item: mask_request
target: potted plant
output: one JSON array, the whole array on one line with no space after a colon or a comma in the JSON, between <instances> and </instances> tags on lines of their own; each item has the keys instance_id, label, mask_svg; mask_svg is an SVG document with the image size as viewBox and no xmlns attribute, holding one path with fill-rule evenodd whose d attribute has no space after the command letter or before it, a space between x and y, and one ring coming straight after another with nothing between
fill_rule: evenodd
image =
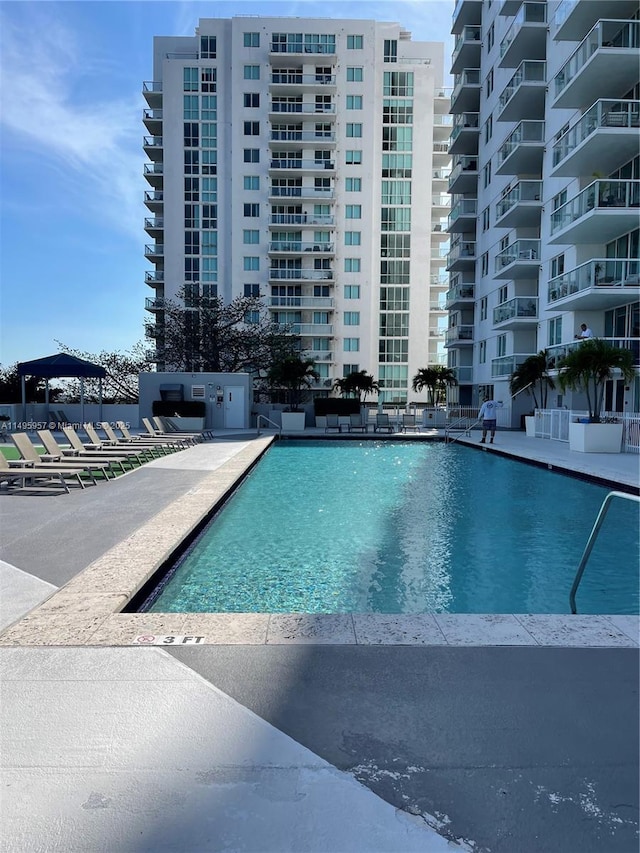
<instances>
[{"instance_id":1,"label":"potted plant","mask_svg":"<svg viewBox=\"0 0 640 853\"><path fill-rule=\"evenodd\" d=\"M569 389L585 393L589 415L584 422L572 422L569 426L569 449L585 452L620 452L623 426L621 422L602 422L600 415L603 405L606 382L619 372L626 382L630 382L635 374L631 350L615 347L600 339L595 338L583 340L575 349L568 352L560 363L559 384L563 390Z\"/></svg>"},{"instance_id":2,"label":"potted plant","mask_svg":"<svg viewBox=\"0 0 640 853\"><path fill-rule=\"evenodd\" d=\"M547 409L548 391L555 389L555 384L548 372L549 361L547 351L543 350L536 355L530 356L519 365L512 374L510 380L510 391L512 398L524 391L533 398L534 412L525 417L526 436L535 437L535 408Z\"/></svg>"},{"instance_id":3,"label":"potted plant","mask_svg":"<svg viewBox=\"0 0 640 853\"><path fill-rule=\"evenodd\" d=\"M424 418L433 419L435 411L436 421L433 426L444 426L444 422L438 424L438 417L441 413L435 408L440 404L446 402L447 388L457 385L457 379L453 369L440 365L433 365L425 368L420 368L414 376L412 382L412 390L418 393L426 388L429 406L434 409L434 412L424 413ZM425 421L424 426L428 426Z\"/></svg>"},{"instance_id":4,"label":"potted plant","mask_svg":"<svg viewBox=\"0 0 640 853\"><path fill-rule=\"evenodd\" d=\"M282 412L281 424L283 429L289 431L303 431L305 426L305 412L300 406L303 395L314 381L319 380L319 375L315 368L315 362L310 359L303 359L296 355L289 355L275 362L269 370L268 378L271 386L286 389L288 398L288 408Z\"/></svg>"}]
</instances>

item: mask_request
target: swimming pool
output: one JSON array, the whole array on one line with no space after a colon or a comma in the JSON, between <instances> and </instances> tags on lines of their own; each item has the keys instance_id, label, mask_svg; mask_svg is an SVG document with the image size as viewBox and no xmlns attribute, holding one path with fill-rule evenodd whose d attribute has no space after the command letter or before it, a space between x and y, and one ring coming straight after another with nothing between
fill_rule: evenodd
<instances>
[{"instance_id":1,"label":"swimming pool","mask_svg":"<svg viewBox=\"0 0 640 853\"><path fill-rule=\"evenodd\" d=\"M276 443L140 609L157 612L455 613L567 613L569 592L579 560L607 489L460 445L424 442L323 441L295 440ZM621 502L606 520L591 556L577 598L579 613L638 614L638 505Z\"/></svg>"}]
</instances>

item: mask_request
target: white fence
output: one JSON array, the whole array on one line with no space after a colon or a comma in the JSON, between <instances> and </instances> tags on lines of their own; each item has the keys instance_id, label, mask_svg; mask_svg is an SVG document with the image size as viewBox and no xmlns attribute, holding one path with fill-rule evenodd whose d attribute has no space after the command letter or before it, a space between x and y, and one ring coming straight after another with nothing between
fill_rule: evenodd
<instances>
[{"instance_id":1,"label":"white fence","mask_svg":"<svg viewBox=\"0 0 640 853\"><path fill-rule=\"evenodd\" d=\"M565 409L535 410L535 437L569 442L569 425L574 419L588 417L588 411L576 411ZM631 414L612 412L604 412L601 416L602 420L609 418L623 422L623 431L622 448L623 452L640 454L640 414L636 413Z\"/></svg>"}]
</instances>

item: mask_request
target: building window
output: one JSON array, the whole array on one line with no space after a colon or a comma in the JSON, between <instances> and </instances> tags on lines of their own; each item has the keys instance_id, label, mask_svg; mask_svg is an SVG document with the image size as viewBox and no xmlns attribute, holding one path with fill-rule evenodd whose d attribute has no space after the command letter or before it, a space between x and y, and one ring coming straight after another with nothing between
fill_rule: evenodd
<instances>
[{"instance_id":1,"label":"building window","mask_svg":"<svg viewBox=\"0 0 640 853\"><path fill-rule=\"evenodd\" d=\"M344 299L360 299L360 285L344 285Z\"/></svg>"},{"instance_id":2,"label":"building window","mask_svg":"<svg viewBox=\"0 0 640 853\"><path fill-rule=\"evenodd\" d=\"M200 41L200 59L216 59L216 36L201 36Z\"/></svg>"},{"instance_id":3,"label":"building window","mask_svg":"<svg viewBox=\"0 0 640 853\"><path fill-rule=\"evenodd\" d=\"M244 297L260 297L260 285L254 283L252 284L244 284Z\"/></svg>"},{"instance_id":4,"label":"building window","mask_svg":"<svg viewBox=\"0 0 640 853\"><path fill-rule=\"evenodd\" d=\"M202 231L202 255L214 256L217 255L217 231L212 230ZM217 258L215 269L217 270ZM211 211L211 207L209 205L209 212ZM214 211L218 209L214 207Z\"/></svg>"},{"instance_id":5,"label":"building window","mask_svg":"<svg viewBox=\"0 0 640 853\"><path fill-rule=\"evenodd\" d=\"M385 39L383 47L383 62L396 63L397 61L397 40Z\"/></svg>"},{"instance_id":6,"label":"building window","mask_svg":"<svg viewBox=\"0 0 640 853\"><path fill-rule=\"evenodd\" d=\"M344 312L343 319L343 323L346 327L347 325L354 326L360 324L360 312L356 311L348 311Z\"/></svg>"},{"instance_id":7,"label":"building window","mask_svg":"<svg viewBox=\"0 0 640 853\"><path fill-rule=\"evenodd\" d=\"M349 177L345 179L345 191L350 192L361 192L362 188L361 178Z\"/></svg>"},{"instance_id":8,"label":"building window","mask_svg":"<svg viewBox=\"0 0 640 853\"><path fill-rule=\"evenodd\" d=\"M348 273L359 272L361 271L361 258L344 258L344 271Z\"/></svg>"},{"instance_id":9,"label":"building window","mask_svg":"<svg viewBox=\"0 0 640 853\"><path fill-rule=\"evenodd\" d=\"M357 246L361 245L361 231L344 231L344 242L346 246Z\"/></svg>"},{"instance_id":10,"label":"building window","mask_svg":"<svg viewBox=\"0 0 640 853\"><path fill-rule=\"evenodd\" d=\"M199 178L184 178L184 191L185 201L199 201Z\"/></svg>"},{"instance_id":11,"label":"building window","mask_svg":"<svg viewBox=\"0 0 640 853\"><path fill-rule=\"evenodd\" d=\"M345 219L360 219L362 206L360 205L345 205Z\"/></svg>"},{"instance_id":12,"label":"building window","mask_svg":"<svg viewBox=\"0 0 640 853\"><path fill-rule=\"evenodd\" d=\"M482 364L486 363L486 354L487 350L486 345L486 341L479 341L479 363Z\"/></svg>"},{"instance_id":13,"label":"building window","mask_svg":"<svg viewBox=\"0 0 640 853\"><path fill-rule=\"evenodd\" d=\"M215 121L217 118L217 96L213 95L203 95L201 99L202 105L201 119L208 121Z\"/></svg>"},{"instance_id":14,"label":"building window","mask_svg":"<svg viewBox=\"0 0 640 853\"><path fill-rule=\"evenodd\" d=\"M185 281L199 281L200 277L200 265L199 258L195 257L188 257L184 259L184 275Z\"/></svg>"},{"instance_id":15,"label":"building window","mask_svg":"<svg viewBox=\"0 0 640 853\"><path fill-rule=\"evenodd\" d=\"M359 364L346 364L346 362L343 366L343 378L348 376L352 373L356 373L359 372Z\"/></svg>"},{"instance_id":16,"label":"building window","mask_svg":"<svg viewBox=\"0 0 640 853\"><path fill-rule=\"evenodd\" d=\"M198 231L185 231L184 254L189 255L198 255L200 252L200 235Z\"/></svg>"},{"instance_id":17,"label":"building window","mask_svg":"<svg viewBox=\"0 0 640 853\"><path fill-rule=\"evenodd\" d=\"M346 150L345 155L345 163L348 165L362 165L362 150Z\"/></svg>"},{"instance_id":18,"label":"building window","mask_svg":"<svg viewBox=\"0 0 640 853\"><path fill-rule=\"evenodd\" d=\"M555 277L563 274L565 269L565 258L564 253L553 258L550 263L550 278L555 278Z\"/></svg>"},{"instance_id":19,"label":"building window","mask_svg":"<svg viewBox=\"0 0 640 853\"><path fill-rule=\"evenodd\" d=\"M259 204L251 203L246 203L243 205L244 217L259 217L259 211L260 207Z\"/></svg>"},{"instance_id":20,"label":"building window","mask_svg":"<svg viewBox=\"0 0 640 853\"><path fill-rule=\"evenodd\" d=\"M243 189L248 190L254 191L260 189L260 176L244 176L243 181Z\"/></svg>"},{"instance_id":21,"label":"building window","mask_svg":"<svg viewBox=\"0 0 640 853\"><path fill-rule=\"evenodd\" d=\"M363 49L363 35L347 35L347 49Z\"/></svg>"},{"instance_id":22,"label":"building window","mask_svg":"<svg viewBox=\"0 0 640 853\"><path fill-rule=\"evenodd\" d=\"M490 226L490 207L488 206L483 210L482 215L482 230L487 231Z\"/></svg>"},{"instance_id":23,"label":"building window","mask_svg":"<svg viewBox=\"0 0 640 853\"><path fill-rule=\"evenodd\" d=\"M384 72L383 79L383 95L395 97L412 97L414 93L414 76L413 72Z\"/></svg>"},{"instance_id":24,"label":"building window","mask_svg":"<svg viewBox=\"0 0 640 853\"><path fill-rule=\"evenodd\" d=\"M204 93L215 93L217 89L216 82L217 79L216 74L216 68L201 68L201 91Z\"/></svg>"},{"instance_id":25,"label":"building window","mask_svg":"<svg viewBox=\"0 0 640 853\"><path fill-rule=\"evenodd\" d=\"M244 256L243 261L243 267L244 271L259 271L260 266L259 261L259 257L253 256Z\"/></svg>"},{"instance_id":26,"label":"building window","mask_svg":"<svg viewBox=\"0 0 640 853\"><path fill-rule=\"evenodd\" d=\"M246 121L243 123L244 127L244 135L247 136L256 135L256 136L260 134L260 123L256 121Z\"/></svg>"},{"instance_id":27,"label":"building window","mask_svg":"<svg viewBox=\"0 0 640 853\"><path fill-rule=\"evenodd\" d=\"M200 214L200 209L198 204L186 204L184 210L184 222L185 228L199 228L200 226L199 222Z\"/></svg>"},{"instance_id":28,"label":"building window","mask_svg":"<svg viewBox=\"0 0 640 853\"><path fill-rule=\"evenodd\" d=\"M494 85L494 73L493 68L491 68L486 78L486 97L489 97L493 91Z\"/></svg>"},{"instance_id":29,"label":"building window","mask_svg":"<svg viewBox=\"0 0 640 853\"><path fill-rule=\"evenodd\" d=\"M567 199L567 190L565 189L553 197L552 202L552 208L554 211L566 203Z\"/></svg>"},{"instance_id":30,"label":"building window","mask_svg":"<svg viewBox=\"0 0 640 853\"><path fill-rule=\"evenodd\" d=\"M507 335L499 335L496 340L497 352L497 357L503 357L506 355L507 345Z\"/></svg>"},{"instance_id":31,"label":"building window","mask_svg":"<svg viewBox=\"0 0 640 853\"><path fill-rule=\"evenodd\" d=\"M259 32L245 32L243 35L243 46L249 48L256 48L260 46L260 36Z\"/></svg>"},{"instance_id":32,"label":"building window","mask_svg":"<svg viewBox=\"0 0 640 853\"><path fill-rule=\"evenodd\" d=\"M347 82L363 82L363 67L347 67L346 76Z\"/></svg>"},{"instance_id":33,"label":"building window","mask_svg":"<svg viewBox=\"0 0 640 853\"><path fill-rule=\"evenodd\" d=\"M562 316L549 320L548 331L548 345L551 346L562 343Z\"/></svg>"},{"instance_id":34,"label":"building window","mask_svg":"<svg viewBox=\"0 0 640 853\"><path fill-rule=\"evenodd\" d=\"M481 276L486 276L489 272L489 253L485 252L481 257Z\"/></svg>"},{"instance_id":35,"label":"building window","mask_svg":"<svg viewBox=\"0 0 640 853\"><path fill-rule=\"evenodd\" d=\"M195 122L184 122L184 147L199 147L199 125Z\"/></svg>"},{"instance_id":36,"label":"building window","mask_svg":"<svg viewBox=\"0 0 640 853\"><path fill-rule=\"evenodd\" d=\"M185 174L199 174L199 151L195 150L184 150L184 170Z\"/></svg>"},{"instance_id":37,"label":"building window","mask_svg":"<svg viewBox=\"0 0 640 853\"><path fill-rule=\"evenodd\" d=\"M213 204L202 204L202 229L213 229L217 228L217 205Z\"/></svg>"},{"instance_id":38,"label":"building window","mask_svg":"<svg viewBox=\"0 0 640 853\"><path fill-rule=\"evenodd\" d=\"M488 297L483 297L480 301L480 320L482 321L487 319L488 315Z\"/></svg>"},{"instance_id":39,"label":"building window","mask_svg":"<svg viewBox=\"0 0 640 853\"><path fill-rule=\"evenodd\" d=\"M491 181L492 173L491 160L485 166L483 170L483 181L484 189L488 187Z\"/></svg>"},{"instance_id":40,"label":"building window","mask_svg":"<svg viewBox=\"0 0 640 853\"><path fill-rule=\"evenodd\" d=\"M413 147L413 130L412 126L395 126L383 126L383 132L382 147L383 151L411 151Z\"/></svg>"},{"instance_id":41,"label":"building window","mask_svg":"<svg viewBox=\"0 0 640 853\"><path fill-rule=\"evenodd\" d=\"M243 158L245 163L258 163L260 160L260 153L259 149L244 149Z\"/></svg>"},{"instance_id":42,"label":"building window","mask_svg":"<svg viewBox=\"0 0 640 853\"><path fill-rule=\"evenodd\" d=\"M245 313L244 318L244 322L248 325L257 325L260 321L260 315L259 311L255 310L250 310Z\"/></svg>"},{"instance_id":43,"label":"building window","mask_svg":"<svg viewBox=\"0 0 640 853\"><path fill-rule=\"evenodd\" d=\"M245 65L243 69L243 75L245 80L256 80L260 79L260 65Z\"/></svg>"},{"instance_id":44,"label":"building window","mask_svg":"<svg viewBox=\"0 0 640 853\"><path fill-rule=\"evenodd\" d=\"M362 137L362 123L347 123L346 128L346 134L348 138L358 138Z\"/></svg>"},{"instance_id":45,"label":"building window","mask_svg":"<svg viewBox=\"0 0 640 853\"><path fill-rule=\"evenodd\" d=\"M185 67L183 70L183 91L188 92L197 92L198 90L199 72L198 74L199 69L195 68Z\"/></svg>"},{"instance_id":46,"label":"building window","mask_svg":"<svg viewBox=\"0 0 640 853\"><path fill-rule=\"evenodd\" d=\"M199 116L199 111L198 96L186 95L183 98L183 118L186 120L198 120Z\"/></svg>"},{"instance_id":47,"label":"building window","mask_svg":"<svg viewBox=\"0 0 640 853\"><path fill-rule=\"evenodd\" d=\"M495 38L495 31L494 24L493 22L487 32L487 38L486 42L487 46L487 53L490 53L493 47Z\"/></svg>"},{"instance_id":48,"label":"building window","mask_svg":"<svg viewBox=\"0 0 640 853\"><path fill-rule=\"evenodd\" d=\"M362 95L346 95L346 110L362 110L363 106L363 99Z\"/></svg>"},{"instance_id":49,"label":"building window","mask_svg":"<svg viewBox=\"0 0 640 853\"><path fill-rule=\"evenodd\" d=\"M343 351L348 352L358 352L360 348L359 346L360 342L359 338L347 337L343 339Z\"/></svg>"},{"instance_id":50,"label":"building window","mask_svg":"<svg viewBox=\"0 0 640 853\"><path fill-rule=\"evenodd\" d=\"M246 245L255 244L259 244L259 230L249 229L243 229L243 243Z\"/></svg>"},{"instance_id":51,"label":"building window","mask_svg":"<svg viewBox=\"0 0 640 853\"><path fill-rule=\"evenodd\" d=\"M217 123L213 122L206 122L201 124L201 147L206 148L217 148Z\"/></svg>"},{"instance_id":52,"label":"building window","mask_svg":"<svg viewBox=\"0 0 640 853\"><path fill-rule=\"evenodd\" d=\"M258 108L260 105L260 93L244 93L244 108Z\"/></svg>"},{"instance_id":53,"label":"building window","mask_svg":"<svg viewBox=\"0 0 640 853\"><path fill-rule=\"evenodd\" d=\"M485 123L484 130L485 143L488 143L492 137L493 127L493 119L491 114Z\"/></svg>"}]
</instances>

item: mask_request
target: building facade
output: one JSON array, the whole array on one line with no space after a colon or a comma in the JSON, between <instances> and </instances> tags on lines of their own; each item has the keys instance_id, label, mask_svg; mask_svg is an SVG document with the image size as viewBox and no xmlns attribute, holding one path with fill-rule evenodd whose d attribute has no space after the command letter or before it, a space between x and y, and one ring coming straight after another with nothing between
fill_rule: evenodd
<instances>
[{"instance_id":1,"label":"building facade","mask_svg":"<svg viewBox=\"0 0 640 853\"><path fill-rule=\"evenodd\" d=\"M447 349L449 366L457 372L459 401L475 405L485 393L508 402L510 374L529 356L546 348L552 370L567 350L580 344L575 339L582 323L613 345L631 349L640 365L639 243L640 165L640 27L638 3L626 0L525 2L518 0L457 0L453 18L454 48L451 71L455 78L452 99L453 126L450 151L452 155L449 272ZM634 384L609 381L605 402L606 411L640 411L640 387L637 375ZM513 402L513 425L531 405L525 394ZM555 390L549 405L570 408L576 399Z\"/></svg>"},{"instance_id":2,"label":"building facade","mask_svg":"<svg viewBox=\"0 0 640 853\"><path fill-rule=\"evenodd\" d=\"M382 401L407 402L413 376L421 367L445 363L447 232L450 116L449 90L443 89L444 45L415 41L399 24L360 20L237 17L230 19L201 19L193 37L155 37L152 81L142 86L147 105L144 112L148 217L144 224L151 241L144 253L152 266L145 277L154 294L145 301L150 315L146 333L154 342L158 368L167 369L162 356L163 302L188 292L221 296L226 302L243 295L260 295L274 320L299 334L304 355L314 359L320 378L314 391L329 395L334 380L363 369L379 380Z\"/></svg>"}]
</instances>

